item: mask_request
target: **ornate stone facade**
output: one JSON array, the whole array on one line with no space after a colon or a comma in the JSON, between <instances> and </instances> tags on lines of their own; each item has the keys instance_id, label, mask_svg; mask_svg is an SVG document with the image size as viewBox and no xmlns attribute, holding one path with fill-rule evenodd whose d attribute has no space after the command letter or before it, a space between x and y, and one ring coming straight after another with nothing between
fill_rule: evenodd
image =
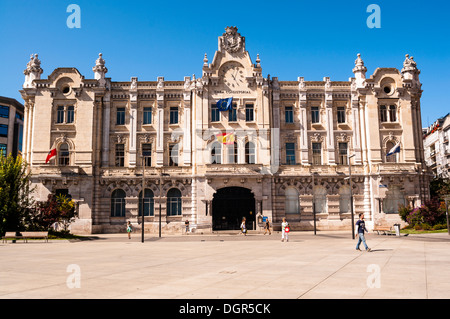
<instances>
[{"instance_id":1,"label":"ornate stone facade","mask_svg":"<svg viewBox=\"0 0 450 319\"><path fill-rule=\"evenodd\" d=\"M263 77L259 54L254 63L245 47L245 38L238 33L236 27L228 27L218 41L218 48L211 63L205 53L201 77L187 76L181 81L167 81L162 76L153 81L141 81L134 77L129 81L117 82L105 77L108 70L101 53L93 68L95 78L87 79L74 68L57 68L45 79L39 79L42 72L34 56L27 67L25 84L21 92L25 102L24 158L30 163L37 199L45 200L49 192L66 192L77 202L79 218L72 226L73 233L123 232L128 219L139 229L141 218L138 213L144 211L146 230L156 232L161 222L162 232L183 231L185 220L189 220L191 229L204 232L223 229L235 229L244 215L247 219L249 228L259 227L262 216L267 216L276 227L285 216L295 230L312 230L314 215L318 229L351 229L350 197L353 198L355 216L364 212L369 226L400 221L395 211L399 204L418 204L428 196L422 141L420 108L421 86L415 61L407 55L401 72L394 68L379 68L367 79L363 58L358 54L353 71L356 76L346 81L332 81L328 76L319 81L307 81L302 77L292 81L283 81L269 75ZM233 97L232 109L219 112L215 106L218 100ZM46 165L46 155L54 144L58 155ZM399 143L401 149L399 154L387 155L391 148ZM352 190L349 185L349 159L351 163ZM229 132L227 143L219 137Z\"/></svg>"}]
</instances>

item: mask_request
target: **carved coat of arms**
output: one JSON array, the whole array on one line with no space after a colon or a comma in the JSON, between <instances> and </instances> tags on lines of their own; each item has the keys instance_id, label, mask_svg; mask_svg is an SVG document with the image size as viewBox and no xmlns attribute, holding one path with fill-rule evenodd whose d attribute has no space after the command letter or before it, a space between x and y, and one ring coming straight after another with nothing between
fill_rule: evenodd
<instances>
[{"instance_id":1,"label":"carved coat of arms","mask_svg":"<svg viewBox=\"0 0 450 319\"><path fill-rule=\"evenodd\" d=\"M236 52L240 50L242 46L242 38L238 32L237 31L237 27L228 27L224 30L227 31L223 34L222 38L222 42L224 49L231 53Z\"/></svg>"}]
</instances>

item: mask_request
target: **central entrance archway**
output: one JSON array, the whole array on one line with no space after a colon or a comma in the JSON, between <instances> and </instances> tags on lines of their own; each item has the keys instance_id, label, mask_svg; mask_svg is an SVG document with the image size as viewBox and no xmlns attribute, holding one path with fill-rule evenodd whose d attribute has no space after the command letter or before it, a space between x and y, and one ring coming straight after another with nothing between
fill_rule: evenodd
<instances>
[{"instance_id":1,"label":"central entrance archway","mask_svg":"<svg viewBox=\"0 0 450 319\"><path fill-rule=\"evenodd\" d=\"M249 189L241 187L226 187L220 189L214 194L212 204L212 212L213 230L239 230L243 217L246 217L246 226L249 230L253 229L256 214L255 209L255 200L254 195Z\"/></svg>"}]
</instances>

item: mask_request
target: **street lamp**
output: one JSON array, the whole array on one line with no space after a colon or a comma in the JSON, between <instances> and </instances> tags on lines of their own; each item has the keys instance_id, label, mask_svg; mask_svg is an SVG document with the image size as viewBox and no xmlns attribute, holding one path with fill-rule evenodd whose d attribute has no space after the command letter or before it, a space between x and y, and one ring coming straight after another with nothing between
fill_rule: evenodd
<instances>
[{"instance_id":1,"label":"street lamp","mask_svg":"<svg viewBox=\"0 0 450 319\"><path fill-rule=\"evenodd\" d=\"M447 196L444 196L446 211L447 227L448 233L450 236L449 214L449 203L448 203L450 200L450 195L445 195Z\"/></svg>"},{"instance_id":2,"label":"street lamp","mask_svg":"<svg viewBox=\"0 0 450 319\"><path fill-rule=\"evenodd\" d=\"M313 196L312 201L313 201L312 205L313 211L313 215L314 221L313 219L314 227L314 235L316 235L316 215L315 198L315 194L314 190L315 186L315 175L317 175L317 172L312 172L312 186Z\"/></svg>"},{"instance_id":3,"label":"street lamp","mask_svg":"<svg viewBox=\"0 0 450 319\"><path fill-rule=\"evenodd\" d=\"M161 167L159 171L159 236L161 239L161 234L162 212L162 208L161 204L162 198L162 176L170 176L169 174L161 172L163 168Z\"/></svg>"},{"instance_id":4,"label":"street lamp","mask_svg":"<svg viewBox=\"0 0 450 319\"><path fill-rule=\"evenodd\" d=\"M354 226L355 228L354 221L354 216L353 201L352 184L351 171L351 167L350 158L354 157L356 155L354 154L350 155L347 153L348 162L349 172L349 177L350 197L351 218L352 226L352 239L355 239L355 231Z\"/></svg>"},{"instance_id":5,"label":"street lamp","mask_svg":"<svg viewBox=\"0 0 450 319\"><path fill-rule=\"evenodd\" d=\"M142 203L141 207L142 219L142 223L141 221L142 227L141 242L144 243L144 225L145 207L145 156L142 155L143 168L142 181Z\"/></svg>"}]
</instances>

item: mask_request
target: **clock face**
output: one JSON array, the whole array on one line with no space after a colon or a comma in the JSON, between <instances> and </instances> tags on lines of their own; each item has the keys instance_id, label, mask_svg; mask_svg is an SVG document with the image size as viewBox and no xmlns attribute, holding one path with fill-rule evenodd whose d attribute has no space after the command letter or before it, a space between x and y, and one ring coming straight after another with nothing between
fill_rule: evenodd
<instances>
[{"instance_id":1,"label":"clock face","mask_svg":"<svg viewBox=\"0 0 450 319\"><path fill-rule=\"evenodd\" d=\"M233 63L228 63L222 67L221 71L221 75L223 79L225 85L229 87L231 89L243 86L245 84L244 69L240 64L231 62Z\"/></svg>"}]
</instances>

